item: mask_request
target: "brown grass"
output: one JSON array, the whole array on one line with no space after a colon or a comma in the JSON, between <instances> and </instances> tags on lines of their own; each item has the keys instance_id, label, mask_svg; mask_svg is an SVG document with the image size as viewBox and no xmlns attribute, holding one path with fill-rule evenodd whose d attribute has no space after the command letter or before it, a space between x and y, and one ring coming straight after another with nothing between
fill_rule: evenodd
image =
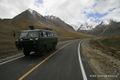
<instances>
[{"instance_id":1,"label":"brown grass","mask_svg":"<svg viewBox=\"0 0 120 80\"><path fill-rule=\"evenodd\" d=\"M104 38L93 40L90 41L92 46L93 47L99 49L105 53L118 59L120 59L120 37L110 37L108 38Z\"/></svg>"}]
</instances>

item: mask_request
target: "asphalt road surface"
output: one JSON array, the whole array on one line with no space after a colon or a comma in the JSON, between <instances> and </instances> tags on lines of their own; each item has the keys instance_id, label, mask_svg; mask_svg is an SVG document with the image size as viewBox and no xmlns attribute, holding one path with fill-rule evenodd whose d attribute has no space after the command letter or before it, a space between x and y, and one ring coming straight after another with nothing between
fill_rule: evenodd
<instances>
[{"instance_id":1,"label":"asphalt road surface","mask_svg":"<svg viewBox=\"0 0 120 80\"><path fill-rule=\"evenodd\" d=\"M4 64L0 65L0 80L96 80L96 78L92 77L89 76L94 74L89 65L87 62L87 58L86 60L85 55L84 57L80 48L81 47L80 42L82 41L78 40L73 40L75 41L70 41L62 42L57 45L57 50L55 51L49 52L44 56L36 55L32 55L28 57L22 57L18 59L14 60Z\"/></svg>"}]
</instances>

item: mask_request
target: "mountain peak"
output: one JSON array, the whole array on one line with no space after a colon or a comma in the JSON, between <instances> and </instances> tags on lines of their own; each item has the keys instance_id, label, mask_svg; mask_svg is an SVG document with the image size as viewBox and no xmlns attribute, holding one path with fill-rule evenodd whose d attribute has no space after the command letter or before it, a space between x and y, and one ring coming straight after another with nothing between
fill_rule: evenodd
<instances>
[{"instance_id":1,"label":"mountain peak","mask_svg":"<svg viewBox=\"0 0 120 80\"><path fill-rule=\"evenodd\" d=\"M48 26L49 25L62 27L63 28L67 30L73 30L73 28L58 17L52 16L43 16L36 11L31 9L28 9L24 11L18 15L13 18L13 22L20 24L20 25L24 23L25 24L30 24L28 25L33 24L38 24L42 26L45 26L43 25Z\"/></svg>"},{"instance_id":2,"label":"mountain peak","mask_svg":"<svg viewBox=\"0 0 120 80\"><path fill-rule=\"evenodd\" d=\"M24 11L23 12L13 18L14 21L16 21L16 22L22 22L23 23L25 21L29 22L29 23L35 23L35 22L44 22L45 21L45 18L40 14L37 11L31 9L28 9ZM22 21L23 21L23 22Z\"/></svg>"},{"instance_id":3,"label":"mountain peak","mask_svg":"<svg viewBox=\"0 0 120 80\"><path fill-rule=\"evenodd\" d=\"M30 11L28 12L33 13L34 10L33 10L29 8L27 11Z\"/></svg>"},{"instance_id":4,"label":"mountain peak","mask_svg":"<svg viewBox=\"0 0 120 80\"><path fill-rule=\"evenodd\" d=\"M53 20L60 19L58 17L51 15L45 16L46 19L50 19Z\"/></svg>"},{"instance_id":5,"label":"mountain peak","mask_svg":"<svg viewBox=\"0 0 120 80\"><path fill-rule=\"evenodd\" d=\"M36 15L40 17L42 17L42 15L36 11L30 8L28 9L24 12L29 12L32 16L36 16Z\"/></svg>"}]
</instances>

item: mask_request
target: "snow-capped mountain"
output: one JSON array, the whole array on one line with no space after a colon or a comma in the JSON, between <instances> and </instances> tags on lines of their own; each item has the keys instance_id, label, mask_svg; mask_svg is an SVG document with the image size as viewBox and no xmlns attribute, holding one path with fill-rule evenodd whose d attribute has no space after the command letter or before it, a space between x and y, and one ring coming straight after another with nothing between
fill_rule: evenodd
<instances>
[{"instance_id":1,"label":"snow-capped mountain","mask_svg":"<svg viewBox=\"0 0 120 80\"><path fill-rule=\"evenodd\" d=\"M44 22L45 20L45 18L37 12L35 10L29 9L21 13L20 14L13 18L13 21L17 22L22 21L26 21L24 20L31 22L31 23L40 22Z\"/></svg>"},{"instance_id":2,"label":"snow-capped mountain","mask_svg":"<svg viewBox=\"0 0 120 80\"><path fill-rule=\"evenodd\" d=\"M52 16L45 16L46 20L47 20L51 23L59 27L61 27L65 29L72 30L73 31L74 30L72 26L69 25L62 20L58 17Z\"/></svg>"},{"instance_id":3,"label":"snow-capped mountain","mask_svg":"<svg viewBox=\"0 0 120 80\"><path fill-rule=\"evenodd\" d=\"M51 27L52 29L53 26L60 27L64 29L68 30L72 31L70 30L74 31L74 29L69 25L63 21L59 18L54 16L43 16L34 10L30 9L27 10L21 13L12 19L14 24L18 26L18 25L21 26L25 27L26 26L31 25L35 25L36 27L36 25L44 27Z\"/></svg>"},{"instance_id":4,"label":"snow-capped mountain","mask_svg":"<svg viewBox=\"0 0 120 80\"><path fill-rule=\"evenodd\" d=\"M81 30L81 28L78 29L79 33L80 32L86 33L99 36L119 36L120 34L120 22L118 22L111 20L109 24L106 24L106 25L102 23L98 25L94 28L90 30Z\"/></svg>"}]
</instances>

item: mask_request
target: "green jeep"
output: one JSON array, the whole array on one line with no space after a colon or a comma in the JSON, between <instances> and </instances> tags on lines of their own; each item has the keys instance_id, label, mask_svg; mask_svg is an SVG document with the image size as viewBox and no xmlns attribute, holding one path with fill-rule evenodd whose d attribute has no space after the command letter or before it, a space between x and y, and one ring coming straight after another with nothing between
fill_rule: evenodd
<instances>
[{"instance_id":1,"label":"green jeep","mask_svg":"<svg viewBox=\"0 0 120 80\"><path fill-rule=\"evenodd\" d=\"M19 39L17 39L15 43L16 43L16 47L19 49L23 50L25 56L31 55L30 54L30 52L33 51L36 53L39 52L39 53L44 51L51 50L55 50L56 48L57 43L58 41L57 36L55 32L49 30L39 29L35 29L33 30L25 30L21 31L21 33Z\"/></svg>"}]
</instances>

